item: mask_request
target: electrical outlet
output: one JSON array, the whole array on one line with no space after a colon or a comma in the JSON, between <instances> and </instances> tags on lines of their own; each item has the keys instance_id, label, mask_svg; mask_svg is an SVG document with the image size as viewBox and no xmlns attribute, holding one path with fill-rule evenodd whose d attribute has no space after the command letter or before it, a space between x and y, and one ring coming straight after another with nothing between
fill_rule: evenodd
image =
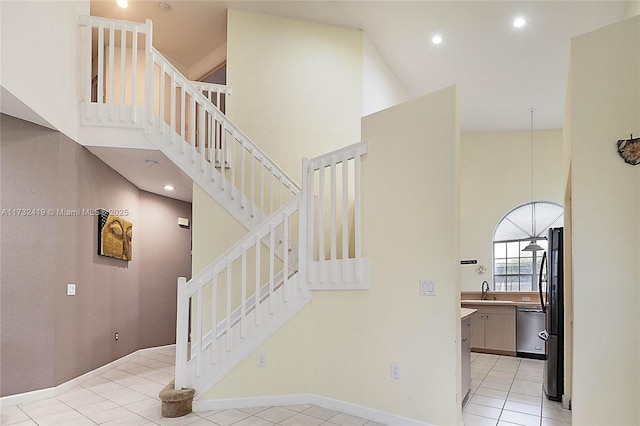
<instances>
[{"instance_id":1,"label":"electrical outlet","mask_svg":"<svg viewBox=\"0 0 640 426\"><path fill-rule=\"evenodd\" d=\"M400 364L396 362L392 362L391 365L391 377L394 379L400 379L401 377L401 369Z\"/></svg>"},{"instance_id":2,"label":"electrical outlet","mask_svg":"<svg viewBox=\"0 0 640 426\"><path fill-rule=\"evenodd\" d=\"M531 297L527 296L522 296L522 301L528 302L531 301Z\"/></svg>"},{"instance_id":3,"label":"electrical outlet","mask_svg":"<svg viewBox=\"0 0 640 426\"><path fill-rule=\"evenodd\" d=\"M267 363L265 354L259 354L257 357L257 366L260 367L266 367Z\"/></svg>"},{"instance_id":4,"label":"electrical outlet","mask_svg":"<svg viewBox=\"0 0 640 426\"><path fill-rule=\"evenodd\" d=\"M70 284L67 284L67 294L68 296L72 296L76 295L76 284L72 283L68 283Z\"/></svg>"},{"instance_id":5,"label":"electrical outlet","mask_svg":"<svg viewBox=\"0 0 640 426\"><path fill-rule=\"evenodd\" d=\"M117 332L115 332L115 341L118 341L119 339L119 333Z\"/></svg>"}]
</instances>

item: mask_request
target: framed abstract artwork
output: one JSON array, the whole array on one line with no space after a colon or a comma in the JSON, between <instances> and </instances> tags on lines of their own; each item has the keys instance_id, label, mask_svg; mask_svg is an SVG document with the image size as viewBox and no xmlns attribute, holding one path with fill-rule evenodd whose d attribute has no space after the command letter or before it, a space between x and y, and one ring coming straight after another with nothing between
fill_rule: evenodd
<instances>
[{"instance_id":1,"label":"framed abstract artwork","mask_svg":"<svg viewBox=\"0 0 640 426\"><path fill-rule=\"evenodd\" d=\"M132 260L132 223L104 209L98 209L98 255L129 261Z\"/></svg>"}]
</instances>

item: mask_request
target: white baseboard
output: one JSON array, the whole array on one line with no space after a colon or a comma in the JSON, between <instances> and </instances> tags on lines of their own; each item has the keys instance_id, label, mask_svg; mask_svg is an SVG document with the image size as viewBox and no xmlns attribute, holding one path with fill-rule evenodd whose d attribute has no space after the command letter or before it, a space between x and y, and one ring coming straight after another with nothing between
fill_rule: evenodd
<instances>
[{"instance_id":1,"label":"white baseboard","mask_svg":"<svg viewBox=\"0 0 640 426\"><path fill-rule=\"evenodd\" d=\"M363 406L314 394L295 394L291 395L278 395L228 399L210 400L199 400L193 402L193 409L195 412L224 409L258 407L265 406L278 406L311 404L317 406L337 411L354 416L363 418L391 426L430 426L427 423Z\"/></svg>"},{"instance_id":2,"label":"white baseboard","mask_svg":"<svg viewBox=\"0 0 640 426\"><path fill-rule=\"evenodd\" d=\"M78 386L82 383L88 380L99 376L109 370L147 353L151 353L161 349L175 347L175 345L167 345L165 346L142 349L127 355L112 362L54 387L1 397L0 400L0 408L6 408L12 406L34 402L41 400L58 396Z\"/></svg>"}]
</instances>

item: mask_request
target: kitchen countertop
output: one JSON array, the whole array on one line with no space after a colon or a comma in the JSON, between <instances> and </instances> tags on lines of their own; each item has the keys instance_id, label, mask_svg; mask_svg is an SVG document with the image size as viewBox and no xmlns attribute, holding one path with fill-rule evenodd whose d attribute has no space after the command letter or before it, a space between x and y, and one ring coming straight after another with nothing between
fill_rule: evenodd
<instances>
[{"instance_id":1,"label":"kitchen countertop","mask_svg":"<svg viewBox=\"0 0 640 426\"><path fill-rule=\"evenodd\" d=\"M476 309L465 308L461 308L461 320L464 320L477 311Z\"/></svg>"},{"instance_id":2,"label":"kitchen countertop","mask_svg":"<svg viewBox=\"0 0 640 426\"><path fill-rule=\"evenodd\" d=\"M527 301L523 301L515 302L517 301L494 300L481 300L470 299L466 300L461 300L461 304L464 305L474 304L475 305L501 306L537 306L541 305L537 302Z\"/></svg>"}]
</instances>

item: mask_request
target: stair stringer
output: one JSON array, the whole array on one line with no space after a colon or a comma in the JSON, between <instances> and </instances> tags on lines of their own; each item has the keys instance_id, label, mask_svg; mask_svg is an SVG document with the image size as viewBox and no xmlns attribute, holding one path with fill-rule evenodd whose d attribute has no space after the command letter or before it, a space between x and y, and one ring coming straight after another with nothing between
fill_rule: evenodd
<instances>
[{"instance_id":1,"label":"stair stringer","mask_svg":"<svg viewBox=\"0 0 640 426\"><path fill-rule=\"evenodd\" d=\"M163 131L154 129L144 136L159 150L208 194L221 206L226 210L249 231L265 220L266 216L258 207L225 177L220 173L219 169L206 160L196 148L186 142L167 125L162 123Z\"/></svg>"}]
</instances>

